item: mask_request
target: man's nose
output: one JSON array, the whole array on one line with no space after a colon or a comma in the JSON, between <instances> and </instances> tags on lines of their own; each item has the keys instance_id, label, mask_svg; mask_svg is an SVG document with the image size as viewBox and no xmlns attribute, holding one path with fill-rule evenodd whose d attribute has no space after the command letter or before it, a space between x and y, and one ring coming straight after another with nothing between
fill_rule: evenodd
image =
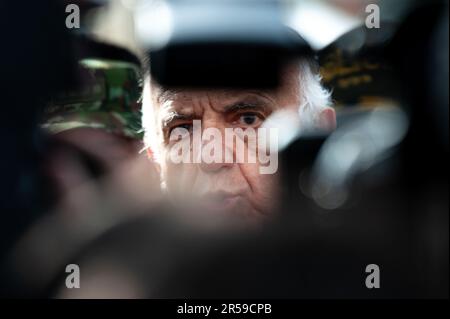
<instances>
[{"instance_id":1,"label":"man's nose","mask_svg":"<svg viewBox=\"0 0 450 319\"><path fill-rule=\"evenodd\" d=\"M200 167L202 171L211 173L230 168L234 165L234 150L233 145L227 145L225 137L225 127L219 123L205 123L202 132L202 147L199 156L201 156L200 161ZM210 136L207 131L205 131L209 128L215 129L217 134ZM220 152L218 156L216 152Z\"/></svg>"}]
</instances>

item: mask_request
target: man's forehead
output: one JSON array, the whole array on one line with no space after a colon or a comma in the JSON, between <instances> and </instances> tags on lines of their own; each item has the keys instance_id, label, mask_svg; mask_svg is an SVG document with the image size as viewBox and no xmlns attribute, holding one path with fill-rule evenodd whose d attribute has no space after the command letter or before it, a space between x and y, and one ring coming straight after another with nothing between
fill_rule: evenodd
<instances>
[{"instance_id":1,"label":"man's forehead","mask_svg":"<svg viewBox=\"0 0 450 319\"><path fill-rule=\"evenodd\" d=\"M187 88L167 88L159 86L156 86L156 90L153 91L158 102L161 104L168 101L179 100L189 100L193 98L197 98L201 96L206 96L206 95L223 98L232 98L236 96L240 96L250 94L271 95L274 90L254 90L223 88L207 88L203 89Z\"/></svg>"},{"instance_id":2,"label":"man's forehead","mask_svg":"<svg viewBox=\"0 0 450 319\"><path fill-rule=\"evenodd\" d=\"M160 109L175 109L180 112L187 111L191 111L194 106L193 104L200 99L208 99L216 107L220 108L241 101L253 102L255 104L266 104L275 103L275 91L251 90L223 89L198 90L196 89L168 89L158 88L155 92L154 98L156 101Z\"/></svg>"},{"instance_id":3,"label":"man's forehead","mask_svg":"<svg viewBox=\"0 0 450 319\"><path fill-rule=\"evenodd\" d=\"M172 101L176 99L181 97L183 92L186 93L187 89L177 88L168 88L157 85L159 84L154 84L153 87L152 94L154 98L159 105L166 103L168 101Z\"/></svg>"}]
</instances>

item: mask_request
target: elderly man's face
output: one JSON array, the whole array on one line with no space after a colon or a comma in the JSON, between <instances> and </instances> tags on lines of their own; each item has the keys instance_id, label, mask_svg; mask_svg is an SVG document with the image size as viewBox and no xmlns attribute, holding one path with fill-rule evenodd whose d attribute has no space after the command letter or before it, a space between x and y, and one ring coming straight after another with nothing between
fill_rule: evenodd
<instances>
[{"instance_id":1,"label":"elderly man's face","mask_svg":"<svg viewBox=\"0 0 450 319\"><path fill-rule=\"evenodd\" d=\"M152 92L152 99L155 106L156 124L160 147L160 153L161 175L169 195L179 203L188 202L193 200L206 210L219 213L223 212L234 213L250 218L267 216L276 209L279 195L278 174L260 174L260 163L235 163L173 163L169 155L173 142L170 138L172 132L177 128L183 128L192 132L193 120L201 120L201 130L213 127L219 129L223 136L226 128L258 129L272 113L282 109L291 109L297 114L300 98L299 67L292 66L288 68L278 89L262 91L254 90L185 90L163 91L157 86ZM231 151L236 154L236 147Z\"/></svg>"}]
</instances>

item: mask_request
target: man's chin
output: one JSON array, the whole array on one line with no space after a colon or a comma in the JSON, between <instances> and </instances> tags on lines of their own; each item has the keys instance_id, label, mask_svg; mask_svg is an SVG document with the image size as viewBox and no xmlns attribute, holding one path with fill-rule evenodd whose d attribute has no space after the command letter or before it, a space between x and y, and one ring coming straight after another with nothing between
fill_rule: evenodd
<instances>
[{"instance_id":1,"label":"man's chin","mask_svg":"<svg viewBox=\"0 0 450 319\"><path fill-rule=\"evenodd\" d=\"M257 208L252 205L247 198L239 195L235 196L230 196L225 198L212 200L203 198L191 198L183 200L178 200L175 202L171 202L182 212L184 212L193 218L199 217L214 220L242 224L259 224L263 223L272 215Z\"/></svg>"},{"instance_id":2,"label":"man's chin","mask_svg":"<svg viewBox=\"0 0 450 319\"><path fill-rule=\"evenodd\" d=\"M218 200L199 199L199 207L204 209L212 213L232 213L240 211L248 211L248 205L244 199L240 196L232 196Z\"/></svg>"},{"instance_id":3,"label":"man's chin","mask_svg":"<svg viewBox=\"0 0 450 319\"><path fill-rule=\"evenodd\" d=\"M266 219L266 214L256 209L244 198L240 196L235 196L219 201L209 201L201 202L198 207L205 213L209 215L222 216L228 217L231 219L239 221L245 220L253 222L258 222Z\"/></svg>"}]
</instances>

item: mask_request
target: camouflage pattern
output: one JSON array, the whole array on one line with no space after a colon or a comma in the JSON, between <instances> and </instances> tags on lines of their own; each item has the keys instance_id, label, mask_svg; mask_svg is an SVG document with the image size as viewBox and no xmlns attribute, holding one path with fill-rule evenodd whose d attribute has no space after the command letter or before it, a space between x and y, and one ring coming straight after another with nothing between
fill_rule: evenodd
<instances>
[{"instance_id":1,"label":"camouflage pattern","mask_svg":"<svg viewBox=\"0 0 450 319\"><path fill-rule=\"evenodd\" d=\"M128 62L99 59L84 59L79 62L79 70L82 86L77 89L62 93L49 102L44 113L44 121L42 127L52 133L57 133L76 128L86 127L100 129L111 133L133 138L142 138L142 132L140 118L141 96L141 79L139 66Z\"/></svg>"}]
</instances>

